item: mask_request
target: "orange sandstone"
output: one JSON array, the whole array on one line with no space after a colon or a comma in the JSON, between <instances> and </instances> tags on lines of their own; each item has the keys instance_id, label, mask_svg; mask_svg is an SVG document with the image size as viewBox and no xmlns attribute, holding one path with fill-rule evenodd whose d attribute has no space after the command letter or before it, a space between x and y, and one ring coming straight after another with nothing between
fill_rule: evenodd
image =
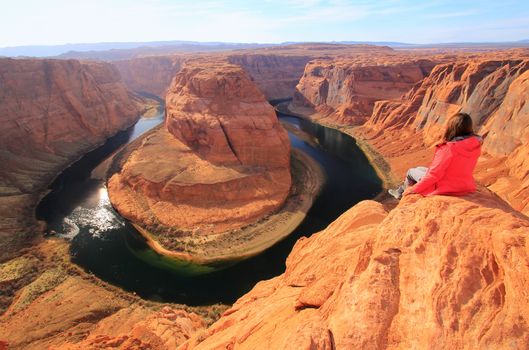
<instances>
[{"instance_id":1,"label":"orange sandstone","mask_svg":"<svg viewBox=\"0 0 529 350\"><path fill-rule=\"evenodd\" d=\"M291 183L290 166L290 144L286 132L278 121L274 111L249 77L240 67L222 61L198 60L186 65L174 79L166 98L166 121L164 126L144 137L138 148L132 152L119 173L115 174L109 181L109 192L112 202L121 214L148 231L157 235L157 240L170 249L174 238L192 235L204 236L227 232L247 226L272 213L281 207L289 195Z\"/></svg>"},{"instance_id":2,"label":"orange sandstone","mask_svg":"<svg viewBox=\"0 0 529 350\"><path fill-rule=\"evenodd\" d=\"M328 117L329 121L335 124L344 125L362 124L371 114L376 101L381 100L396 98L407 92L413 85L424 78L435 65L435 61L424 59L420 60L401 57L374 56L360 56L354 59L312 60L305 68L305 72L298 85L294 101L290 107L293 111L307 109L310 113L320 117Z\"/></svg>"},{"instance_id":3,"label":"orange sandstone","mask_svg":"<svg viewBox=\"0 0 529 350\"><path fill-rule=\"evenodd\" d=\"M498 348L525 348L529 340L528 313L529 301L523 292L529 278L529 249L526 238L529 231L529 219L515 211L493 194L485 190L465 197L436 196L425 198L415 195L407 197L391 212L386 213L381 204L371 201L361 202L345 213L325 230L307 239L300 239L289 256L285 273L273 279L258 283L253 290L241 298L199 339L191 339L179 349L255 349L259 348L372 349L448 348L455 349Z\"/></svg>"}]
</instances>

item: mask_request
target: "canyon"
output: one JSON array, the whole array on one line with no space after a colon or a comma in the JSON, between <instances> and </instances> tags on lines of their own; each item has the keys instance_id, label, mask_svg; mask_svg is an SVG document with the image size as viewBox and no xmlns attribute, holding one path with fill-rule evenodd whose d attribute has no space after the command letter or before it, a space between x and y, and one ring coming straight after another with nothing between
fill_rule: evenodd
<instances>
[{"instance_id":1,"label":"canyon","mask_svg":"<svg viewBox=\"0 0 529 350\"><path fill-rule=\"evenodd\" d=\"M184 53L168 55L154 55L123 60L112 61L123 77L123 81L131 90L141 93L147 93L163 99L175 74L179 72L186 60L203 59L226 60L230 63L240 66L246 71L268 100L278 100L292 98L295 93L295 88L303 74L306 65L313 59L330 59L338 57L348 57L361 56L365 59L375 56L387 57L397 54L391 48L371 45L350 45L296 44L252 50L236 50L227 52L207 53Z\"/></svg>"},{"instance_id":2,"label":"canyon","mask_svg":"<svg viewBox=\"0 0 529 350\"><path fill-rule=\"evenodd\" d=\"M432 155L430 147L434 145L441 135L443 124L448 116L459 111L467 112L473 117L476 133L484 135L483 154L478 164L476 175L478 180L506 200L516 209L528 215L529 211L527 199L528 187L526 181L529 170L526 159L527 149L525 145L529 123L525 104L529 63L527 52L513 52L493 57L487 55L436 66L429 76L400 99L376 102L372 116L364 125L351 132L371 144L390 164L397 179L403 178L407 168L414 166L413 162L421 162L426 165Z\"/></svg>"},{"instance_id":3,"label":"canyon","mask_svg":"<svg viewBox=\"0 0 529 350\"><path fill-rule=\"evenodd\" d=\"M0 60L2 136L3 163L1 208L2 212L0 283L1 288L0 348L27 349L215 349L298 348L315 349L504 348L526 348L529 341L529 301L524 291L529 275L527 236L529 232L529 162L527 158L529 139L529 50L482 51L394 50L384 47L309 44L219 53L146 57L108 63L44 60ZM470 113L484 141L475 176L480 185L477 192L463 197L409 195L398 203L383 196L357 204L322 231L298 240L287 259L285 272L259 284L233 304L196 307L144 300L96 278L70 261L67 242L57 237L30 243L39 231L32 211L46 185L71 161L117 131L135 122L142 109L142 99L130 91L166 98L166 122L125 148L115 160L113 175L108 184L111 199L122 215L159 234L159 241L181 253L181 247L171 247L172 237L192 234L195 247L225 231L232 232L282 208L296 182L290 175L290 148L287 137L267 100L291 99L276 108L353 135L388 187L400 182L409 166L428 165L447 116L459 111ZM305 167L305 177L315 170Z\"/></svg>"},{"instance_id":4,"label":"canyon","mask_svg":"<svg viewBox=\"0 0 529 350\"><path fill-rule=\"evenodd\" d=\"M241 67L219 60L196 59L188 61L175 77L167 93L165 125L139 140L140 145L131 148L129 156L124 158L117 173L110 178L108 185L111 202L124 217L131 220L159 253L196 262L216 261L218 256L227 256L229 260L251 254L248 246L261 245L261 251L274 241L274 227L284 226L288 231L275 235L283 236L289 233L289 228L297 226L289 221L299 222L303 215L298 213L307 200L293 199L291 191L290 145L286 131L279 122L272 107ZM251 243L262 239L257 231L266 226L266 244ZM249 234L247 227L255 238L245 239Z\"/></svg>"},{"instance_id":5,"label":"canyon","mask_svg":"<svg viewBox=\"0 0 529 350\"><path fill-rule=\"evenodd\" d=\"M2 244L0 260L10 256L38 234L39 230L33 211L45 187L54 179L56 175L73 161L117 132L135 123L144 108L141 98L130 92L121 82L119 74L112 65L105 63L82 63L72 60L62 61L58 60L14 59L0 59L0 113L2 120L0 127L1 136L0 203L1 212L0 237Z\"/></svg>"}]
</instances>

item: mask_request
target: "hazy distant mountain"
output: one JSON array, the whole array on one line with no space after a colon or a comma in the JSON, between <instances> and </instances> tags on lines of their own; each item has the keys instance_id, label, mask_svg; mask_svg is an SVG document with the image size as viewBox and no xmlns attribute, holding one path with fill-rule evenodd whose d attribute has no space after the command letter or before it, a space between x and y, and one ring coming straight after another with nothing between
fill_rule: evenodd
<instances>
[{"instance_id":1,"label":"hazy distant mountain","mask_svg":"<svg viewBox=\"0 0 529 350\"><path fill-rule=\"evenodd\" d=\"M443 43L417 44L397 42L376 42L370 41L366 42L362 41L345 41L335 42L333 43L346 44L360 44L381 45L388 46L394 48L486 48L499 48L522 47L529 47L529 40L519 40L521 41L507 42L465 42Z\"/></svg>"},{"instance_id":2,"label":"hazy distant mountain","mask_svg":"<svg viewBox=\"0 0 529 350\"><path fill-rule=\"evenodd\" d=\"M399 42L391 42L383 41L379 42L375 41L341 41L337 42L333 42L333 43L346 44L364 44L381 46L400 47L404 46L408 47L412 46L416 46L416 44L405 43Z\"/></svg>"},{"instance_id":3,"label":"hazy distant mountain","mask_svg":"<svg viewBox=\"0 0 529 350\"><path fill-rule=\"evenodd\" d=\"M62 58L76 58L97 59L112 60L114 56L121 56L124 58L129 58L134 56L143 52L159 52L163 54L173 52L186 52L215 51L262 47L270 46L272 44L240 43L204 42L182 41L156 41L152 42L117 42L95 43L68 44L60 45L37 45L0 48L0 56L7 56L11 57L24 56L42 57L59 56ZM98 58L100 52L117 51L110 55L106 53L102 55L108 58Z\"/></svg>"},{"instance_id":4,"label":"hazy distant mountain","mask_svg":"<svg viewBox=\"0 0 529 350\"><path fill-rule=\"evenodd\" d=\"M529 40L519 40L521 41L505 42L466 42L444 43L440 43L418 44L398 42L384 41L340 41L320 42L322 43L356 45L360 44L367 45L387 46L398 49L401 48L486 48L499 48L522 47L529 47ZM281 45L294 44L299 44L299 42L285 42Z\"/></svg>"},{"instance_id":5,"label":"hazy distant mountain","mask_svg":"<svg viewBox=\"0 0 529 350\"><path fill-rule=\"evenodd\" d=\"M183 41L154 41L152 42L117 42L52 45L21 46L0 48L0 56L15 57L20 56L70 58L111 61L149 55L161 55L185 52L205 52L260 48L282 45L295 44L300 44L305 42L285 42L278 44L236 43ZM474 42L418 44L384 41L337 41L319 42L330 44L364 44L386 46L398 49L409 48L492 48L529 47L529 39L512 42L486 42L478 43Z\"/></svg>"},{"instance_id":6,"label":"hazy distant mountain","mask_svg":"<svg viewBox=\"0 0 529 350\"><path fill-rule=\"evenodd\" d=\"M165 55L178 53L201 52L228 51L228 50L247 49L261 48L273 46L272 44L247 44L243 43L239 44L233 43L188 43L175 45L153 46L147 45L129 49L118 49L86 51L70 51L54 57L62 59L71 59L99 60L110 61L128 59L136 57L156 55Z\"/></svg>"}]
</instances>

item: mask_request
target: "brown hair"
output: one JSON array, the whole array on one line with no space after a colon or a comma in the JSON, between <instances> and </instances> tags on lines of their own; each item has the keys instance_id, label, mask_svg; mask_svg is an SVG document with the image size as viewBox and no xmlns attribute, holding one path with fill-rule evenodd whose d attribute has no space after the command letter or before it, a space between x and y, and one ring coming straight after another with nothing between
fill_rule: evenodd
<instances>
[{"instance_id":1,"label":"brown hair","mask_svg":"<svg viewBox=\"0 0 529 350\"><path fill-rule=\"evenodd\" d=\"M448 142L452 140L456 137L460 136L473 135L473 123L472 119L469 114L465 113L457 113L450 118L447 123L445 132L443 136L443 141Z\"/></svg>"}]
</instances>

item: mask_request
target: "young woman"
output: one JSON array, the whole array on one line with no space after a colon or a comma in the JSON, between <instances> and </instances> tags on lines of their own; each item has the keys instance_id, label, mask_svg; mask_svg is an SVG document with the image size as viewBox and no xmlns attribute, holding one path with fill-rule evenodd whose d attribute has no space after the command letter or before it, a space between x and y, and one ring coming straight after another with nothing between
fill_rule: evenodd
<instances>
[{"instance_id":1,"label":"young woman","mask_svg":"<svg viewBox=\"0 0 529 350\"><path fill-rule=\"evenodd\" d=\"M423 167L417 167L409 170L403 184L398 188L387 191L393 196L398 199L407 194L414 193L426 196L443 194L448 195L462 195L476 191L476 185L472 174L480 154L482 138L474 134L471 116L465 113L458 113L449 119L443 138L443 142L437 145L432 163L429 168Z\"/></svg>"}]
</instances>

